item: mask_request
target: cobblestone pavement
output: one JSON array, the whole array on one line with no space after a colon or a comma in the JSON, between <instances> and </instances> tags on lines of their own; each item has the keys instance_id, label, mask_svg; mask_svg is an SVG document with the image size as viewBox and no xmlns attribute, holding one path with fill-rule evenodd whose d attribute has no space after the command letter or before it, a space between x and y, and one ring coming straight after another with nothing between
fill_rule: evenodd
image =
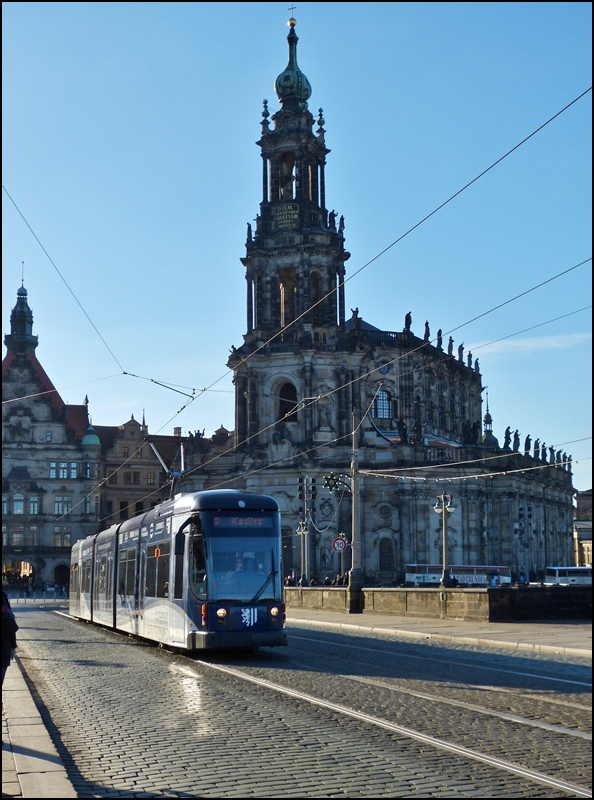
<instances>
[{"instance_id":1,"label":"cobblestone pavement","mask_svg":"<svg viewBox=\"0 0 594 800\"><path fill-rule=\"evenodd\" d=\"M568 795L530 780L344 716L213 671L209 667L107 631L67 619L42 609L28 608L19 612L20 659L44 708L42 715L80 797L562 797ZM531 762L531 768L584 785L589 761L589 743L575 736L567 747L565 735L397 692L397 688L430 694L585 732L584 706L589 702L578 686L529 678L531 671L562 680L584 680L585 666L568 658L516 657L490 650L488 655L466 648L397 642L389 638L314 632L294 628L291 646L248 656L231 653L208 659L369 713L483 751L487 748L511 761ZM500 672L484 672L484 666L499 668Z\"/></svg>"}]
</instances>

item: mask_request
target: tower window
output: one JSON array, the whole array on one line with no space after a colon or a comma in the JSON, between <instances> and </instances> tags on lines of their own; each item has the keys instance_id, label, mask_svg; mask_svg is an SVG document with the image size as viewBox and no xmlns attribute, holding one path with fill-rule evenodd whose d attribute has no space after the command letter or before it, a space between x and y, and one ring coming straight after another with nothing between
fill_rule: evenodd
<instances>
[{"instance_id":1,"label":"tower window","mask_svg":"<svg viewBox=\"0 0 594 800\"><path fill-rule=\"evenodd\" d=\"M279 395L279 409L278 420L288 419L291 421L296 421L297 403L297 395L295 387L291 383L286 383L281 387Z\"/></svg>"},{"instance_id":2,"label":"tower window","mask_svg":"<svg viewBox=\"0 0 594 800\"><path fill-rule=\"evenodd\" d=\"M283 328L295 319L296 274L294 269L290 268L280 269L280 298L281 318L280 323Z\"/></svg>"},{"instance_id":3,"label":"tower window","mask_svg":"<svg viewBox=\"0 0 594 800\"><path fill-rule=\"evenodd\" d=\"M321 278L318 272L314 272L311 276L311 292L310 296L312 308L312 323L319 326L323 325L323 316L322 312L323 308L323 303L318 301L322 299Z\"/></svg>"},{"instance_id":4,"label":"tower window","mask_svg":"<svg viewBox=\"0 0 594 800\"><path fill-rule=\"evenodd\" d=\"M280 166L280 200L292 200L294 196L294 190L293 186L295 179L294 173L295 159L294 153L286 153L281 157Z\"/></svg>"}]
</instances>

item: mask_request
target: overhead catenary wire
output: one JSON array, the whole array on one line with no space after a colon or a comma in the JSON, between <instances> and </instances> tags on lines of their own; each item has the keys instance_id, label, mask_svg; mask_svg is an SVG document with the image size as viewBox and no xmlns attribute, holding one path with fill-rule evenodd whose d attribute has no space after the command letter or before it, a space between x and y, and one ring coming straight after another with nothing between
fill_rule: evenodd
<instances>
[{"instance_id":1,"label":"overhead catenary wire","mask_svg":"<svg viewBox=\"0 0 594 800\"><path fill-rule=\"evenodd\" d=\"M572 106L591 91L592 87L589 87L581 93L509 150L419 221L363 265L350 276L278 332L267 341L239 362L235 367L236 368L253 356L340 288L369 266L471 186ZM91 319L43 245L5 186L3 185L4 190L19 214L65 284L94 329L101 339L124 374L128 374L124 369ZM210 390L233 370L227 370L223 375L202 390L199 396ZM445 333L447 335L463 326L459 326ZM187 402L175 416L187 407ZM153 381L168 388L164 383ZM192 400L197 398L193 395Z\"/></svg>"},{"instance_id":2,"label":"overhead catenary wire","mask_svg":"<svg viewBox=\"0 0 594 800\"><path fill-rule=\"evenodd\" d=\"M590 87L541 125L492 164L446 200L351 275L342 283L279 331L266 342L239 362L236 368L253 356L269 343L275 339L343 285L352 279L389 250L472 185L575 103L592 90ZM85 315L101 339L124 374L129 374L133 377L141 378L125 371L78 300L75 295L11 196L3 184L4 190L38 243L58 273ZM445 336L483 316L524 295L586 263L587 259L525 292L446 332ZM319 396L312 402L316 402L372 374L374 370L366 375L360 376L356 379L324 395ZM177 413L158 430L161 430L187 408L197 397L194 393ZM233 370L229 370L219 378L201 391L199 396L209 390ZM146 379L170 389L174 385L167 385L163 382ZM398 358L402 358L416 351L412 350ZM266 428L254 435L264 432ZM254 437L248 437L246 441ZM424 342L422 346L428 344Z\"/></svg>"},{"instance_id":3,"label":"overhead catenary wire","mask_svg":"<svg viewBox=\"0 0 594 800\"><path fill-rule=\"evenodd\" d=\"M90 317L72 289L64 277L40 240L14 200L6 188L4 184L1 186L35 239L56 271L77 304L121 370L124 372L123 367Z\"/></svg>"},{"instance_id":4,"label":"overhead catenary wire","mask_svg":"<svg viewBox=\"0 0 594 800\"><path fill-rule=\"evenodd\" d=\"M233 369L236 369L263 349L336 292L392 248L442 209L528 141L592 90L590 86L565 106L547 120L476 176L387 246L311 306L291 321L253 351L240 360ZM210 388L222 380L234 370L229 369L208 386ZM463 326L459 326L446 332L447 335ZM568 270L577 268L578 264ZM561 276L554 276L551 280Z\"/></svg>"},{"instance_id":5,"label":"overhead catenary wire","mask_svg":"<svg viewBox=\"0 0 594 800\"><path fill-rule=\"evenodd\" d=\"M590 258L568 269L564 270L560 273L519 294L479 315L479 317L483 317L504 305L509 303L540 287L588 262ZM333 394L350 386L379 371L380 367L375 368L340 386L326 393L310 400L302 406L305 408L318 402L322 399L329 397ZM247 437L241 442L236 444L234 450L273 427L283 420L278 420L253 434ZM422 342L422 344L391 360L385 363L392 364L426 347L430 342ZM196 470L205 467L222 456L222 453L209 461L190 471L189 475ZM478 318L478 316L456 327L458 329Z\"/></svg>"},{"instance_id":6,"label":"overhead catenary wire","mask_svg":"<svg viewBox=\"0 0 594 800\"><path fill-rule=\"evenodd\" d=\"M567 270L563 271L557 275L539 284L531 289L521 293L503 304L501 304L480 315L480 317L484 316L489 313L490 313L503 305L516 299L537 288L539 288L557 277L559 277L580 266L587 261L587 260ZM347 387L372 374L378 369L375 369L334 390L318 397L310 399L307 405L312 405L316 403L321 399L329 396L335 392ZM286 459L275 462L264 467L248 472L224 482L217 484L216 487L223 486L230 482L235 482L239 477L244 478L250 475L283 463ZM237 443L233 448L233 450L250 441L250 439L254 438L279 424L282 420L277 420L268 426L260 430L251 436L246 438L243 442ZM169 424L193 402L197 399L197 396L191 395L193 396L188 396L189 398L179 411L158 429L157 433ZM326 447L330 444L334 444L351 436L353 432L349 432L348 434L336 438L330 442L326 442L321 445L315 447L308 451L302 452L298 455L303 455ZM432 469L438 467L443 467L445 466L450 467L455 465L455 463L464 464L473 463L468 461L463 461L461 462L456 462L453 464L450 462L446 464L435 464L417 467L414 468L406 467L401 468L402 470L411 471L411 469ZM228 451L221 453L204 463L199 465L193 469L188 471L184 477L186 477L218 460L220 458L227 454ZM368 409L362 417L356 429L358 432L371 407L376 396L383 384L381 382L376 390L374 397L369 405ZM538 327L568 316L590 308L592 306L588 306L583 308L548 321L532 327ZM91 496L107 482L107 478L98 484L91 494L77 503L75 507L82 504L84 500ZM509 457L509 453L502 454L474 460L477 461L485 461L497 458ZM560 446L578 441L583 441L592 437L585 437L584 439L580 439L553 445L555 448ZM143 500L162 490L163 487L162 487L139 499ZM115 470L116 473L127 464L135 454L134 454ZM397 361L415 351L415 350L411 350L402 356L400 356L393 361ZM500 337L503 339L516 335L532 328L530 328L519 332L517 332L506 337ZM426 346L428 342L423 342L422 347ZM201 392L209 391L205 387ZM476 351L480 346L474 348ZM537 469L538 467L534 468L527 468L530 469ZM424 480L423 477L417 480ZM145 380L150 380L152 379L145 378ZM24 398L15 398L19 400ZM291 456L289 460L295 457ZM551 465L542 465L546 467ZM428 365L422 368L427 368ZM521 471L528 471L526 470L518 470ZM422 349L420 347L415 349ZM458 326L459 328L463 326Z\"/></svg>"}]
</instances>

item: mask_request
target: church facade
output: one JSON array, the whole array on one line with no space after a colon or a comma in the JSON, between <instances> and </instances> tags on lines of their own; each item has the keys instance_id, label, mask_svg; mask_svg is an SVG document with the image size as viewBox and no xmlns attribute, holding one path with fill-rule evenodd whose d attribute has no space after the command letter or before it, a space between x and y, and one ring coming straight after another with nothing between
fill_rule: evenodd
<instances>
[{"instance_id":1,"label":"church facade","mask_svg":"<svg viewBox=\"0 0 594 800\"><path fill-rule=\"evenodd\" d=\"M548 563L572 564L573 494L570 458L525 439L507 429L502 447L493 434L489 410L483 416L482 379L478 362L451 339L444 343L441 330L432 338L428 322L416 336L410 312L404 316L402 331L381 331L362 319L357 308L346 311L344 285L346 273L345 224L326 201L326 141L322 109L315 120L307 105L312 88L297 63L297 36L290 20L288 65L275 82L281 109L271 115L265 100L261 126L262 190L255 230L248 226L244 264L246 284L246 332L241 347L233 347L228 363L235 376L235 431L220 430L213 439L196 441L189 454L190 470L181 487L183 491L221 486L271 494L280 504L283 522L283 570L320 579L349 568L350 555L340 557L332 543L343 532L349 541L354 504L345 479L333 494L323 486L328 473L349 476L354 451L358 460L360 560L368 583L402 582L406 563L442 563L442 522L434 510L437 495L448 493L456 510L448 519L449 564L511 566L513 574L537 578Z\"/></svg>"}]
</instances>

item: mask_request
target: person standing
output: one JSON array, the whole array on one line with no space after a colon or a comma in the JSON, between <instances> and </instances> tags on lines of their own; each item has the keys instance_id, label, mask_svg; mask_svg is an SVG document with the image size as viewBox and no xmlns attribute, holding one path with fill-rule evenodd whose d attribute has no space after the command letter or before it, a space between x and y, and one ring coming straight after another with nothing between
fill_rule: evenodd
<instances>
[{"instance_id":1,"label":"person standing","mask_svg":"<svg viewBox=\"0 0 594 800\"><path fill-rule=\"evenodd\" d=\"M16 633L18 626L10 605L8 597L5 591L2 591L2 685L8 667L14 658L17 645L16 640Z\"/></svg>"}]
</instances>

